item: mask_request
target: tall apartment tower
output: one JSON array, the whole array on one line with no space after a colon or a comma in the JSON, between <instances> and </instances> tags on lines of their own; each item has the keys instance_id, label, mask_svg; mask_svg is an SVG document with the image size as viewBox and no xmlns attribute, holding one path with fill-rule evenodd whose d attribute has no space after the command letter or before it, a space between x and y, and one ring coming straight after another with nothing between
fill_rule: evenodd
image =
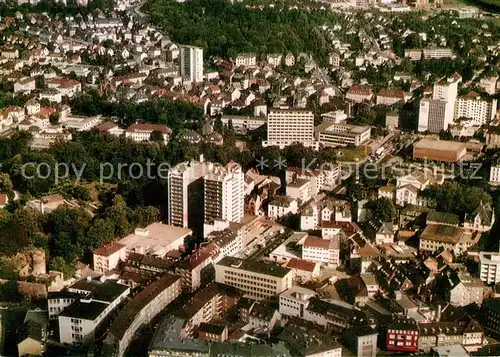
<instances>
[{"instance_id":1,"label":"tall apartment tower","mask_svg":"<svg viewBox=\"0 0 500 357\"><path fill-rule=\"evenodd\" d=\"M467 95L460 97L456 100L455 111L455 119L460 119L464 118L471 119L473 124L480 126L489 124L495 117L497 109L497 99L488 100L482 99L478 93L471 91Z\"/></svg>"},{"instance_id":2,"label":"tall apartment tower","mask_svg":"<svg viewBox=\"0 0 500 357\"><path fill-rule=\"evenodd\" d=\"M181 75L189 79L194 82L203 82L203 49L198 47L192 46L180 46L180 63Z\"/></svg>"},{"instance_id":3,"label":"tall apartment tower","mask_svg":"<svg viewBox=\"0 0 500 357\"><path fill-rule=\"evenodd\" d=\"M418 131L428 131L436 133L442 130L446 130L453 123L455 108L455 104L458 92L458 84L461 82L462 78L457 72L454 75L448 78L443 78L434 84L432 98L423 98L420 103L419 114Z\"/></svg>"},{"instance_id":4,"label":"tall apartment tower","mask_svg":"<svg viewBox=\"0 0 500 357\"><path fill-rule=\"evenodd\" d=\"M278 146L282 148L289 146L295 143L300 143L306 146L313 147L317 145L314 136L314 115L311 109L293 108L271 108L268 114L268 136L267 141L263 141L263 146Z\"/></svg>"},{"instance_id":5,"label":"tall apartment tower","mask_svg":"<svg viewBox=\"0 0 500 357\"><path fill-rule=\"evenodd\" d=\"M244 176L241 166L236 163L229 163L226 167L205 161L201 155L200 160L181 163L172 168L168 174L168 207L167 218L168 224L192 229L195 234L202 236L204 229L204 223L213 223L215 219L231 222L240 222L244 214Z\"/></svg>"},{"instance_id":6,"label":"tall apartment tower","mask_svg":"<svg viewBox=\"0 0 500 357\"><path fill-rule=\"evenodd\" d=\"M241 166L237 163L231 162L225 167L216 166L212 172L204 176L204 222L210 224L217 220L222 220L232 222L240 222L244 215L244 174Z\"/></svg>"}]
</instances>

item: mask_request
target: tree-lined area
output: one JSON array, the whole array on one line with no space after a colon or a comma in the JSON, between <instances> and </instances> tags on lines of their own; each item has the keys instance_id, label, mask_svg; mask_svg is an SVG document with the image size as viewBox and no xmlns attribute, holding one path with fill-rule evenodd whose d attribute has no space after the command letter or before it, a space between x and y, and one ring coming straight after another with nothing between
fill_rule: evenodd
<instances>
[{"instance_id":1,"label":"tree-lined area","mask_svg":"<svg viewBox=\"0 0 500 357\"><path fill-rule=\"evenodd\" d=\"M320 62L325 63L329 52L330 46L320 27L326 24L342 23L346 21L341 15L324 10L319 9L320 5L315 5L311 3L302 4L291 10L285 10L294 3L285 5L277 3L272 7L266 6L262 8L254 7L241 3L233 3L223 0L198 0L182 3L163 0L152 0L147 3L142 10L148 13L152 22L162 27L172 40L178 43L194 45L204 48L209 56L219 56L225 58L234 58L236 54L245 52L270 53L289 53L297 54L301 52L312 53Z\"/></svg>"}]
</instances>

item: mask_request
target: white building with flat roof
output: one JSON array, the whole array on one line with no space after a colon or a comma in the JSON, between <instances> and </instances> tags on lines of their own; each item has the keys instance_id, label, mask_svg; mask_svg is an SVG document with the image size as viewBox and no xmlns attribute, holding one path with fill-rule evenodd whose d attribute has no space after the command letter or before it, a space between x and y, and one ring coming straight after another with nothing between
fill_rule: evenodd
<instances>
[{"instance_id":1,"label":"white building with flat roof","mask_svg":"<svg viewBox=\"0 0 500 357\"><path fill-rule=\"evenodd\" d=\"M193 82L203 82L203 49L199 47L191 46L180 46L180 62L181 76L186 78Z\"/></svg>"},{"instance_id":2,"label":"white building with flat roof","mask_svg":"<svg viewBox=\"0 0 500 357\"><path fill-rule=\"evenodd\" d=\"M280 294L279 299L279 312L284 315L303 318L305 311L309 303L309 299L317 294L312 290L298 286L294 286Z\"/></svg>"},{"instance_id":3,"label":"white building with flat roof","mask_svg":"<svg viewBox=\"0 0 500 357\"><path fill-rule=\"evenodd\" d=\"M500 252L480 252L479 265L480 279L484 282L488 284L495 284L500 282Z\"/></svg>"},{"instance_id":4,"label":"white building with flat roof","mask_svg":"<svg viewBox=\"0 0 500 357\"><path fill-rule=\"evenodd\" d=\"M268 134L267 141L263 141L263 146L277 146L281 148L297 143L300 143L308 147L316 147L316 144L314 136L314 115L311 109L291 108L273 108L269 110L268 119Z\"/></svg>"},{"instance_id":5,"label":"white building with flat roof","mask_svg":"<svg viewBox=\"0 0 500 357\"><path fill-rule=\"evenodd\" d=\"M264 300L279 294L284 291L292 287L293 274L292 270L279 265L271 264L250 260L246 260L233 257L225 257L215 265L215 282L233 286L245 292L246 296L251 299L258 300Z\"/></svg>"},{"instance_id":6,"label":"white building with flat roof","mask_svg":"<svg viewBox=\"0 0 500 357\"><path fill-rule=\"evenodd\" d=\"M482 99L476 92L471 92L465 96L460 97L456 100L455 111L455 119L459 119L463 118L472 119L472 125L477 125L479 126L489 124L495 117L497 109L497 99L488 100Z\"/></svg>"},{"instance_id":7,"label":"white building with flat roof","mask_svg":"<svg viewBox=\"0 0 500 357\"><path fill-rule=\"evenodd\" d=\"M345 124L327 123L319 124L315 129L316 135L319 144L330 147L354 145L355 146L359 146L371 138L371 128L368 126L361 126Z\"/></svg>"}]
</instances>

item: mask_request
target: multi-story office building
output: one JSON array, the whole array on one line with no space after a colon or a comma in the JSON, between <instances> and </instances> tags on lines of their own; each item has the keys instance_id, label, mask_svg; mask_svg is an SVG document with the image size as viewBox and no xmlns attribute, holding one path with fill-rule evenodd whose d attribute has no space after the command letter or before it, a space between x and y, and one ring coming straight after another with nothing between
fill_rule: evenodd
<instances>
[{"instance_id":1,"label":"multi-story office building","mask_svg":"<svg viewBox=\"0 0 500 357\"><path fill-rule=\"evenodd\" d=\"M192 228L196 235L203 231L203 223L211 223L215 220L223 220L233 222L240 222L244 213L244 175L239 164L232 162L225 167L209 162L204 162L202 155L199 161L185 162L177 165L169 171L168 180L168 221L170 225Z\"/></svg>"},{"instance_id":2,"label":"multi-story office building","mask_svg":"<svg viewBox=\"0 0 500 357\"><path fill-rule=\"evenodd\" d=\"M94 340L94 332L108 315L130 294L130 287L126 285L110 281L104 281L106 282L81 280L68 288L70 292L81 294L82 296L69 305L59 314L58 318L60 342L69 344L78 343L88 343Z\"/></svg>"},{"instance_id":3,"label":"multi-story office building","mask_svg":"<svg viewBox=\"0 0 500 357\"><path fill-rule=\"evenodd\" d=\"M472 124L479 126L489 124L495 117L497 109L497 99L489 100L483 100L476 92L471 92L465 96L460 97L456 100L455 111L455 119L465 118L472 119Z\"/></svg>"},{"instance_id":4,"label":"multi-story office building","mask_svg":"<svg viewBox=\"0 0 500 357\"><path fill-rule=\"evenodd\" d=\"M181 294L181 277L167 273L144 289L125 305L125 306L116 317L112 323L108 331L108 335L117 348L116 356L122 356L138 330L144 325L148 323L169 304Z\"/></svg>"},{"instance_id":5,"label":"multi-story office building","mask_svg":"<svg viewBox=\"0 0 500 357\"><path fill-rule=\"evenodd\" d=\"M480 252L480 264L479 262L480 279L484 282L488 284L495 284L500 282L500 252Z\"/></svg>"},{"instance_id":6,"label":"multi-story office building","mask_svg":"<svg viewBox=\"0 0 500 357\"><path fill-rule=\"evenodd\" d=\"M236 287L245 292L249 298L257 300L263 300L274 296L292 287L292 283L293 275L292 270L277 265L264 263L250 260L246 260L233 257L225 257L220 262L215 265L216 282Z\"/></svg>"},{"instance_id":7,"label":"multi-story office building","mask_svg":"<svg viewBox=\"0 0 500 357\"><path fill-rule=\"evenodd\" d=\"M263 142L263 146L278 146L281 148L297 143L303 144L304 146L315 147L316 145L314 137L314 115L312 110L295 108L274 108L269 111L268 118L268 140Z\"/></svg>"},{"instance_id":8,"label":"multi-story office building","mask_svg":"<svg viewBox=\"0 0 500 357\"><path fill-rule=\"evenodd\" d=\"M359 146L371 138L371 128L368 126L360 126L344 124L324 123L319 125L315 128L316 136L319 143L325 146L335 147L338 146L349 146L347 145Z\"/></svg>"},{"instance_id":9,"label":"multi-story office building","mask_svg":"<svg viewBox=\"0 0 500 357\"><path fill-rule=\"evenodd\" d=\"M420 101L418 131L424 131L437 132L448 129L449 125L453 124L455 108L455 103L458 91L458 85L461 81L462 77L456 73L454 75L448 78L443 78L434 84L432 98L425 98Z\"/></svg>"},{"instance_id":10,"label":"multi-story office building","mask_svg":"<svg viewBox=\"0 0 500 357\"><path fill-rule=\"evenodd\" d=\"M204 176L204 223L211 223L215 220L223 220L233 222L240 222L244 215L244 174L240 165L234 162L230 162L226 167L215 166L213 171Z\"/></svg>"},{"instance_id":11,"label":"multi-story office building","mask_svg":"<svg viewBox=\"0 0 500 357\"><path fill-rule=\"evenodd\" d=\"M420 101L419 110L419 114L418 131L427 131L435 133L446 129L453 122L446 122L446 112L448 107L446 102L438 100L434 100L430 98L425 98Z\"/></svg>"},{"instance_id":12,"label":"multi-story office building","mask_svg":"<svg viewBox=\"0 0 500 357\"><path fill-rule=\"evenodd\" d=\"M180 61L181 75L187 78L191 81L196 82L203 82L203 49L198 47L192 46L180 46Z\"/></svg>"}]
</instances>

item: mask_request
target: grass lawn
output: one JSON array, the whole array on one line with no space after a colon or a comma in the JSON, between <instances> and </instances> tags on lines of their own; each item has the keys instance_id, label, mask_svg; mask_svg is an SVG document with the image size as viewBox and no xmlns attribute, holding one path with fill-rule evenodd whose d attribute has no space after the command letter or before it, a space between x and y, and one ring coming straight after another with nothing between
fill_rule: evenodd
<instances>
[{"instance_id":1,"label":"grass lawn","mask_svg":"<svg viewBox=\"0 0 500 357\"><path fill-rule=\"evenodd\" d=\"M356 162L361 160L365 158L369 155L370 155L371 151L370 147L364 146L359 146L361 147L351 148L340 148L336 149L337 157L338 161L351 162Z\"/></svg>"}]
</instances>

